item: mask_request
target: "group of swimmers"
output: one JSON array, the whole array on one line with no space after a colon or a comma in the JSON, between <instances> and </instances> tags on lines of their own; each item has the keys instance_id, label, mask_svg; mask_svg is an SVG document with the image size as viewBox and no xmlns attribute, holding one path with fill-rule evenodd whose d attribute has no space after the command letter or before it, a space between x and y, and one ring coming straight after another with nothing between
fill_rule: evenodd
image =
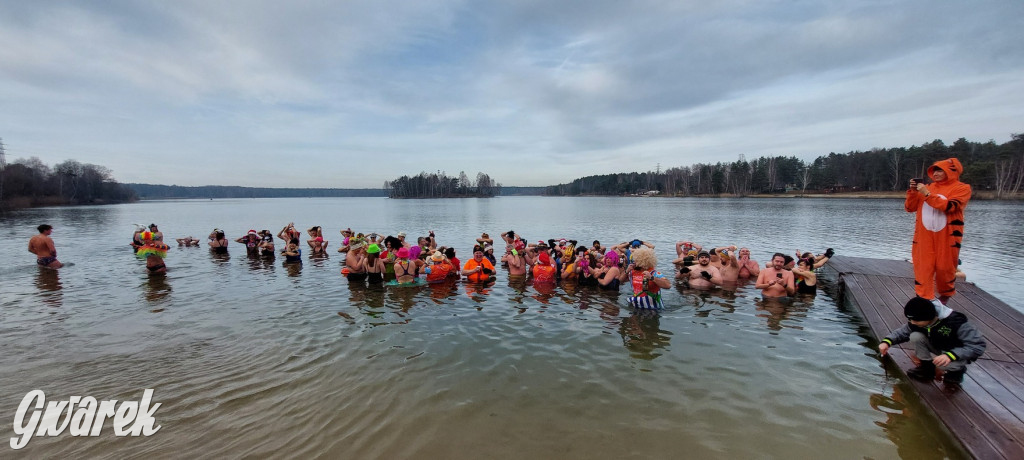
<instances>
[{"instance_id":1,"label":"group of swimmers","mask_svg":"<svg viewBox=\"0 0 1024 460\"><path fill-rule=\"evenodd\" d=\"M606 247L596 240L589 246L564 238L532 242L511 230L499 235L505 250L499 258L495 254L495 241L485 232L477 239L470 259L461 264L454 247L438 246L434 232L410 242L404 232L385 237L377 233L357 233L348 228L341 231L342 241L337 251L347 254L341 273L351 282L386 283L394 285L412 285L424 283L439 283L463 278L472 283L486 283L496 279L496 266L503 267L511 281L531 279L535 285L569 283L615 291L624 283L633 290L628 302L639 308L662 308L661 290L671 287L673 279L687 288L704 289L734 285L741 280L756 279L755 288L761 289L763 297L786 297L798 294L813 295L817 287L815 269L825 264L835 254L831 248L818 255L797 250L794 258L777 252L763 268L750 257L750 249L733 245L705 249L699 244L689 241L677 242L674 276L667 276L658 269L653 243L637 239ZM163 261L167 248L157 224L146 227L138 226L131 245L147 262L147 270L154 274L167 271ZM244 245L250 257L275 257L275 240L270 231L253 229L234 241ZM281 252L287 263L301 263L300 231L290 222L276 236L287 244ZM311 256L326 256L329 242L324 239L322 227L316 225L306 230ZM229 241L223 230L214 229L208 237L208 246L213 253L227 253ZM177 239L179 246L199 246L199 240L190 236Z\"/></svg>"},{"instance_id":2,"label":"group of swimmers","mask_svg":"<svg viewBox=\"0 0 1024 460\"><path fill-rule=\"evenodd\" d=\"M348 253L342 273L352 282L411 284L418 282L436 283L462 278L474 283L494 281L497 265L505 269L510 280L532 279L535 286L562 282L617 291L622 284L628 284L633 292L628 302L639 308L662 308L660 290L671 287L671 279L659 270L653 244L637 239L606 247L596 240L589 247L565 238L531 242L511 230L500 235L505 251L499 258L495 254L495 241L486 232L476 239L472 258L461 264L453 247L438 246L434 232L408 242L405 233L384 237L376 233L356 234L349 229L341 231L345 238L339 251ZM751 258L749 249L732 246L715 247L705 252L699 244L681 240L676 245L677 258L671 261L676 268L674 279L689 288L702 289L733 285L742 279L757 278L756 286L765 297L786 297L798 294L815 294L817 285L814 269L823 265L835 254L831 248L819 255L797 251L796 258L777 253L763 269Z\"/></svg>"}]
</instances>

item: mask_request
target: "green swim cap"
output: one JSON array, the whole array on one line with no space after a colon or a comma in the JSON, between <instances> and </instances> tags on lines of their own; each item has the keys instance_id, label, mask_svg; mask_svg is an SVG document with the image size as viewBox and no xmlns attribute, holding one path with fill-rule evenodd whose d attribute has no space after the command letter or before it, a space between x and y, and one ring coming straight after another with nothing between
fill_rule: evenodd
<instances>
[{"instance_id":1,"label":"green swim cap","mask_svg":"<svg viewBox=\"0 0 1024 460\"><path fill-rule=\"evenodd\" d=\"M381 251L380 247L376 244L370 244L367 250L367 253L373 254L380 253Z\"/></svg>"}]
</instances>

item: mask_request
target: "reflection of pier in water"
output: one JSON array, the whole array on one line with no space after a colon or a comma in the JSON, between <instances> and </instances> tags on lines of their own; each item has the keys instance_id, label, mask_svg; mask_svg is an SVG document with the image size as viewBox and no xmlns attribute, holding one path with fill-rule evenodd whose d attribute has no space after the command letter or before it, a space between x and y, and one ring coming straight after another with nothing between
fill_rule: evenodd
<instances>
[{"instance_id":1,"label":"reflection of pier in water","mask_svg":"<svg viewBox=\"0 0 1024 460\"><path fill-rule=\"evenodd\" d=\"M924 403L976 459L1024 459L1024 315L971 283L960 282L956 285L958 293L949 302L950 307L965 314L983 334L988 344L985 354L968 368L962 390L952 395L944 394L938 381L927 383L911 381ZM854 305L859 309L877 340L904 323L902 308L906 301L914 296L912 266L906 261L846 257L836 256L826 266L837 273L842 289L839 301ZM890 355L902 371L913 366L908 353L910 348L905 344L901 353L895 347Z\"/></svg>"}]
</instances>

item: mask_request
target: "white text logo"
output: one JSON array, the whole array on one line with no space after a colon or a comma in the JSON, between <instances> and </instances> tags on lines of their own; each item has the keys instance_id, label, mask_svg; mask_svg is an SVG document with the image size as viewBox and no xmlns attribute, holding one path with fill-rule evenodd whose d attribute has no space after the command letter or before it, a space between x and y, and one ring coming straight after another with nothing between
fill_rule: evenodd
<instances>
[{"instance_id":1,"label":"white text logo","mask_svg":"<svg viewBox=\"0 0 1024 460\"><path fill-rule=\"evenodd\" d=\"M71 396L67 401L51 401L47 404L43 390L31 390L23 399L16 413L13 426L16 437L11 438L10 444L13 449L20 449L26 446L33 436L58 436L67 428L72 436L99 436L105 419L112 418L115 436L149 436L157 432L160 428L153 415L161 405L160 403L150 405L154 389L145 389L141 401L123 401L116 407L118 400L107 400L98 402L91 396ZM31 413L27 421L25 416Z\"/></svg>"}]
</instances>

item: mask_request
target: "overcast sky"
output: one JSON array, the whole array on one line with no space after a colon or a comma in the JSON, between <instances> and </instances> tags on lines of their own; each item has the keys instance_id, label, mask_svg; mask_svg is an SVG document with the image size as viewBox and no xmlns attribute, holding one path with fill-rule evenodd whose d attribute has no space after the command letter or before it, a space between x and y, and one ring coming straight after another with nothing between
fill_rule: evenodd
<instances>
[{"instance_id":1,"label":"overcast sky","mask_svg":"<svg viewBox=\"0 0 1024 460\"><path fill-rule=\"evenodd\" d=\"M9 160L36 156L51 166L66 159L107 166L118 181L186 185L376 188L399 175L441 170L453 176L483 172L504 185L550 185L593 174L649 170L770 155L792 155L808 160L830 152L917 145L936 139L1005 142L1024 128L1024 1L811 1L724 0L448 1L199 1L3 1L0 6L0 132Z\"/></svg>"}]
</instances>

